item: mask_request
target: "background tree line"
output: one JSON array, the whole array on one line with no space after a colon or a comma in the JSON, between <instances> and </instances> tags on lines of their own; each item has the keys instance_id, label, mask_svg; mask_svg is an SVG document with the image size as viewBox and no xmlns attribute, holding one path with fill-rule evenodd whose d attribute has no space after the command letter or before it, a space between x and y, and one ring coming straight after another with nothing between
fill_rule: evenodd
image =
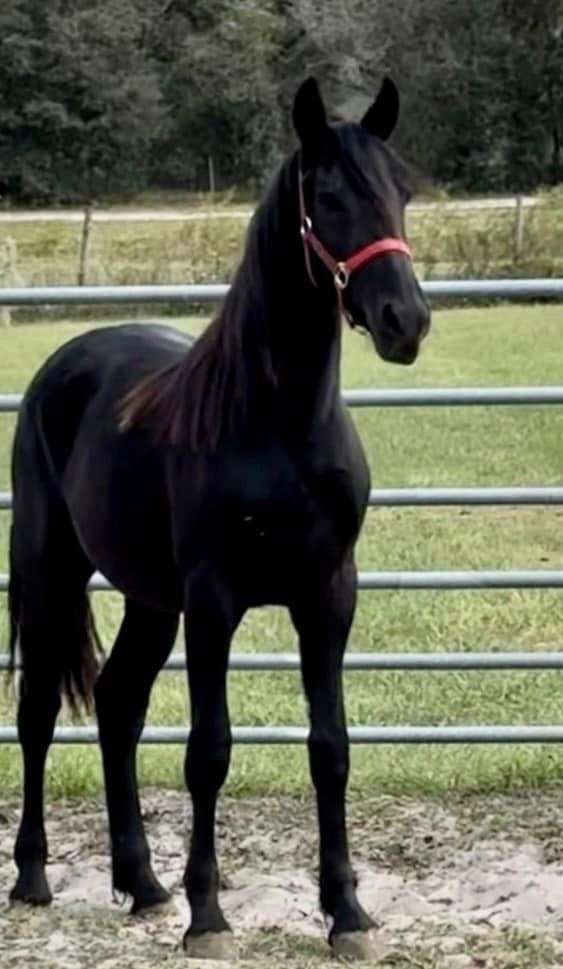
<instances>
[{"instance_id":1,"label":"background tree line","mask_svg":"<svg viewBox=\"0 0 563 969\"><path fill-rule=\"evenodd\" d=\"M461 191L521 191L562 179L563 97L563 0L332 0L103 0L12 0L0 9L0 194L12 202L36 203L93 200L101 194L131 194L147 187L206 188L208 159L212 157L220 186L255 186L268 177L291 142L290 105L298 81L314 72L336 114L359 116L386 71L394 77L402 93L403 114L395 142L428 182Z\"/></svg>"}]
</instances>

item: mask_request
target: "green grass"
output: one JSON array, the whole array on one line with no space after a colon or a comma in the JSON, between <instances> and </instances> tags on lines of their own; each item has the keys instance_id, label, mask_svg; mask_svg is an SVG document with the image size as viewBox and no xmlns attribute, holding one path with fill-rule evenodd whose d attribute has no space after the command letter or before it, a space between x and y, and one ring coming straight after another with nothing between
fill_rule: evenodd
<instances>
[{"instance_id":1,"label":"green grass","mask_svg":"<svg viewBox=\"0 0 563 969\"><path fill-rule=\"evenodd\" d=\"M354 410L377 486L557 484L563 480L563 412L556 407L384 409ZM432 386L559 383L561 379L562 307L505 307L436 312L433 330L415 367L405 370L381 363L361 336L346 334L343 382L345 386ZM556 590L510 591L362 592L351 642L352 650L415 650L552 649L561 648L563 597ZM563 509L425 509L370 510L357 554L361 569L506 568L563 568ZM563 696L559 672L532 673L350 673L346 675L347 708L350 724L561 723ZM402 746L355 748L353 754L352 787L357 790L433 794L446 792L493 791L563 782L563 759L553 746L498 746L408 747ZM306 723L299 678L295 673L233 673L229 689L232 719L235 724ZM300 793L309 785L304 748L236 748L229 783L231 793ZM12 327L0 330L0 390L19 391L52 348L87 327L66 323ZM92 792L100 786L97 750L68 747L52 752L49 775L52 790L61 793ZM295 639L283 610L271 609L250 613L236 637L235 650L288 650ZM151 723L184 724L188 715L184 676L165 673L155 688L150 714ZM143 748L139 758L144 783L181 785L183 751L179 748ZM97 594L95 608L104 641L110 642L120 615L120 602L116 595ZM19 754L12 748L0 747L0 774L5 792L19 784ZM12 418L0 419L0 489L7 488ZM9 515L0 513L0 571L6 571L6 543ZM0 698L0 721L14 722L14 704L6 697ZM5 641L4 600L0 602L0 643ZM193 320L179 324L195 329L201 325Z\"/></svg>"}]
</instances>

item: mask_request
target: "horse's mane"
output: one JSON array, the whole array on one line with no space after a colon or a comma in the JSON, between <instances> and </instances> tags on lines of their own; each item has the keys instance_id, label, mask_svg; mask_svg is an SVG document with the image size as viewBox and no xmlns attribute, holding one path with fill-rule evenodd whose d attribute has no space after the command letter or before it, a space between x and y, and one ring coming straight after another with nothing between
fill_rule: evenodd
<instances>
[{"instance_id":1,"label":"horse's mane","mask_svg":"<svg viewBox=\"0 0 563 969\"><path fill-rule=\"evenodd\" d=\"M272 239L278 229L280 213L283 209L283 195L288 189L290 163L281 169L265 199L254 214L247 233L245 252L230 289L217 315L191 348L180 359L142 379L124 396L119 409L119 426L122 431L137 425L147 427L154 439L185 446L194 451L214 448L225 430L247 417L251 395L260 387L273 388L276 383L268 330L268 267L272 259Z\"/></svg>"}]
</instances>

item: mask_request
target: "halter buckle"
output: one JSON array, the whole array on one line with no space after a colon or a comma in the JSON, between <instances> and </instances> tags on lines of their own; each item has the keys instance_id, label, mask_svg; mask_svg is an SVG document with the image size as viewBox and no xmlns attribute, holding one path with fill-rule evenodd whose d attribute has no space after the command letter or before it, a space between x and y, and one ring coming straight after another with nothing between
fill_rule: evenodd
<instances>
[{"instance_id":1,"label":"halter buckle","mask_svg":"<svg viewBox=\"0 0 563 969\"><path fill-rule=\"evenodd\" d=\"M304 216L301 223L300 230L300 234L302 239L306 240L309 236L312 230L312 221L308 216Z\"/></svg>"},{"instance_id":2,"label":"halter buckle","mask_svg":"<svg viewBox=\"0 0 563 969\"><path fill-rule=\"evenodd\" d=\"M336 266L334 273L334 283L336 288L341 291L345 289L348 285L350 276L350 271L345 263L340 262Z\"/></svg>"}]
</instances>

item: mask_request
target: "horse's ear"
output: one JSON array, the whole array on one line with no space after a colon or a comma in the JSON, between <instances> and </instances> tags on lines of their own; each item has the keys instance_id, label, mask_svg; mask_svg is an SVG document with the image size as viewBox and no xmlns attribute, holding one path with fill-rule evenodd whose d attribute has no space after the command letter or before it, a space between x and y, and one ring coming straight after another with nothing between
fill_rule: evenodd
<instances>
[{"instance_id":1,"label":"horse's ear","mask_svg":"<svg viewBox=\"0 0 563 969\"><path fill-rule=\"evenodd\" d=\"M372 106L368 109L361 122L363 127L384 141L388 139L395 127L398 119L400 103L398 90L394 83L389 77L385 77L383 81L379 92Z\"/></svg>"},{"instance_id":2,"label":"horse's ear","mask_svg":"<svg viewBox=\"0 0 563 969\"><path fill-rule=\"evenodd\" d=\"M314 77L309 77L299 88L294 99L293 112L293 124L302 145L307 146L315 146L319 144L328 129L326 113L317 83Z\"/></svg>"}]
</instances>

